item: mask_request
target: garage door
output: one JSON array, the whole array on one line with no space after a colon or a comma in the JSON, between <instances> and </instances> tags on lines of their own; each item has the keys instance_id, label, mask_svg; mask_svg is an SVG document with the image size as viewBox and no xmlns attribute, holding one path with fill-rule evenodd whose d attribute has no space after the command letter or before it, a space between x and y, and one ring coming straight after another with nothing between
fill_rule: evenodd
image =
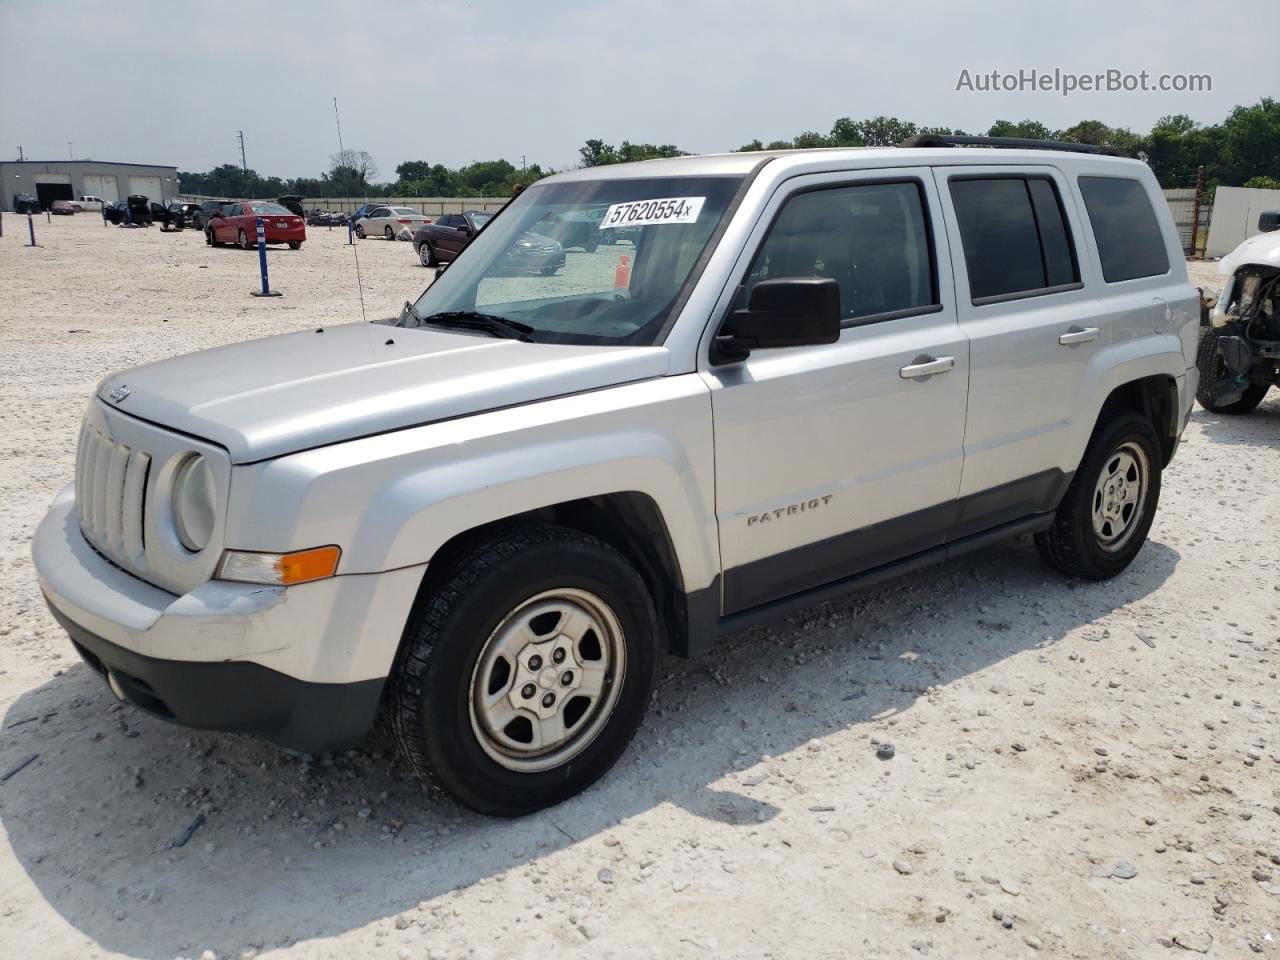
<instances>
[{"instance_id":1,"label":"garage door","mask_svg":"<svg viewBox=\"0 0 1280 960\"><path fill-rule=\"evenodd\" d=\"M129 176L129 195L137 194L147 196L152 202L163 203L162 181L160 176Z\"/></svg>"},{"instance_id":2,"label":"garage door","mask_svg":"<svg viewBox=\"0 0 1280 960\"><path fill-rule=\"evenodd\" d=\"M37 197L43 209L47 209L55 200L69 200L74 199L70 176L65 174L46 174L35 174L33 178L35 183Z\"/></svg>"},{"instance_id":3,"label":"garage door","mask_svg":"<svg viewBox=\"0 0 1280 960\"><path fill-rule=\"evenodd\" d=\"M113 203L120 199L118 191L117 179L115 175L102 175L86 174L82 179L84 195L100 197L105 203Z\"/></svg>"}]
</instances>

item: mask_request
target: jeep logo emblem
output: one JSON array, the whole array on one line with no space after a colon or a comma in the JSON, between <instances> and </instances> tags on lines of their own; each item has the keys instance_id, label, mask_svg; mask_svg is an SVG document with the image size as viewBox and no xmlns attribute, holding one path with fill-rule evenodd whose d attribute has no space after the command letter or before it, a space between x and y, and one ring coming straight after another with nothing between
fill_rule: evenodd
<instances>
[{"instance_id":1,"label":"jeep logo emblem","mask_svg":"<svg viewBox=\"0 0 1280 960\"><path fill-rule=\"evenodd\" d=\"M111 391L108 395L109 399L117 404L121 402L129 396L131 392L129 388L125 385L120 385Z\"/></svg>"}]
</instances>

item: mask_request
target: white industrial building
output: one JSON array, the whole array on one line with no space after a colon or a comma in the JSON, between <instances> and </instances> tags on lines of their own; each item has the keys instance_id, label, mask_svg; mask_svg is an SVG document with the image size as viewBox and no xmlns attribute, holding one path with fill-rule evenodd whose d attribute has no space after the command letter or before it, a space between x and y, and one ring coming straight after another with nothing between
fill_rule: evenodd
<instances>
[{"instance_id":1,"label":"white industrial building","mask_svg":"<svg viewBox=\"0 0 1280 960\"><path fill-rule=\"evenodd\" d=\"M63 161L0 161L0 209L11 212L14 208L14 197L19 194L37 197L43 208L58 199L72 200L84 196L98 197L107 202L113 202L134 194L147 196L152 202L165 203L179 195L179 187L176 166L123 163L87 160Z\"/></svg>"}]
</instances>

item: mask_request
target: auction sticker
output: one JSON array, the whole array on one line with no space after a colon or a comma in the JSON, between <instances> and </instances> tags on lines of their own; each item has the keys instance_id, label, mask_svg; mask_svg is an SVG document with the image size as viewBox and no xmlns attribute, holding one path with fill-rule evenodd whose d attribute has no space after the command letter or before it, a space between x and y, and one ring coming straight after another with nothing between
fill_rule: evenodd
<instances>
[{"instance_id":1,"label":"auction sticker","mask_svg":"<svg viewBox=\"0 0 1280 960\"><path fill-rule=\"evenodd\" d=\"M599 229L668 224L689 224L696 223L706 197L677 197L633 201L614 204L609 207L599 225Z\"/></svg>"}]
</instances>

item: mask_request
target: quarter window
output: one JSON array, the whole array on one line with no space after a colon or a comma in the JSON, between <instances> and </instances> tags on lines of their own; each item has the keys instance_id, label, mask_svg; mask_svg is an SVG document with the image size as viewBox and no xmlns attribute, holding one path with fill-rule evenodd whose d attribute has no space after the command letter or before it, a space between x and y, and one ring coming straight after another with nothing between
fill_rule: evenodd
<instances>
[{"instance_id":1,"label":"quarter window","mask_svg":"<svg viewBox=\"0 0 1280 960\"><path fill-rule=\"evenodd\" d=\"M1042 177L952 178L950 188L962 241L972 301L977 304L1034 295L1079 285L1079 271L1071 236L1054 182Z\"/></svg>"},{"instance_id":2,"label":"quarter window","mask_svg":"<svg viewBox=\"0 0 1280 960\"><path fill-rule=\"evenodd\" d=\"M1162 275L1168 272L1169 264L1164 237L1145 189L1138 180L1110 177L1080 177L1078 181L1098 248L1104 279L1111 283L1143 277Z\"/></svg>"},{"instance_id":3,"label":"quarter window","mask_svg":"<svg viewBox=\"0 0 1280 960\"><path fill-rule=\"evenodd\" d=\"M865 322L879 316L933 308L939 303L923 195L917 181L853 185L798 193L786 202L754 260L738 300L744 306L755 283L774 277L831 277L839 283L842 317L847 321Z\"/></svg>"}]
</instances>

